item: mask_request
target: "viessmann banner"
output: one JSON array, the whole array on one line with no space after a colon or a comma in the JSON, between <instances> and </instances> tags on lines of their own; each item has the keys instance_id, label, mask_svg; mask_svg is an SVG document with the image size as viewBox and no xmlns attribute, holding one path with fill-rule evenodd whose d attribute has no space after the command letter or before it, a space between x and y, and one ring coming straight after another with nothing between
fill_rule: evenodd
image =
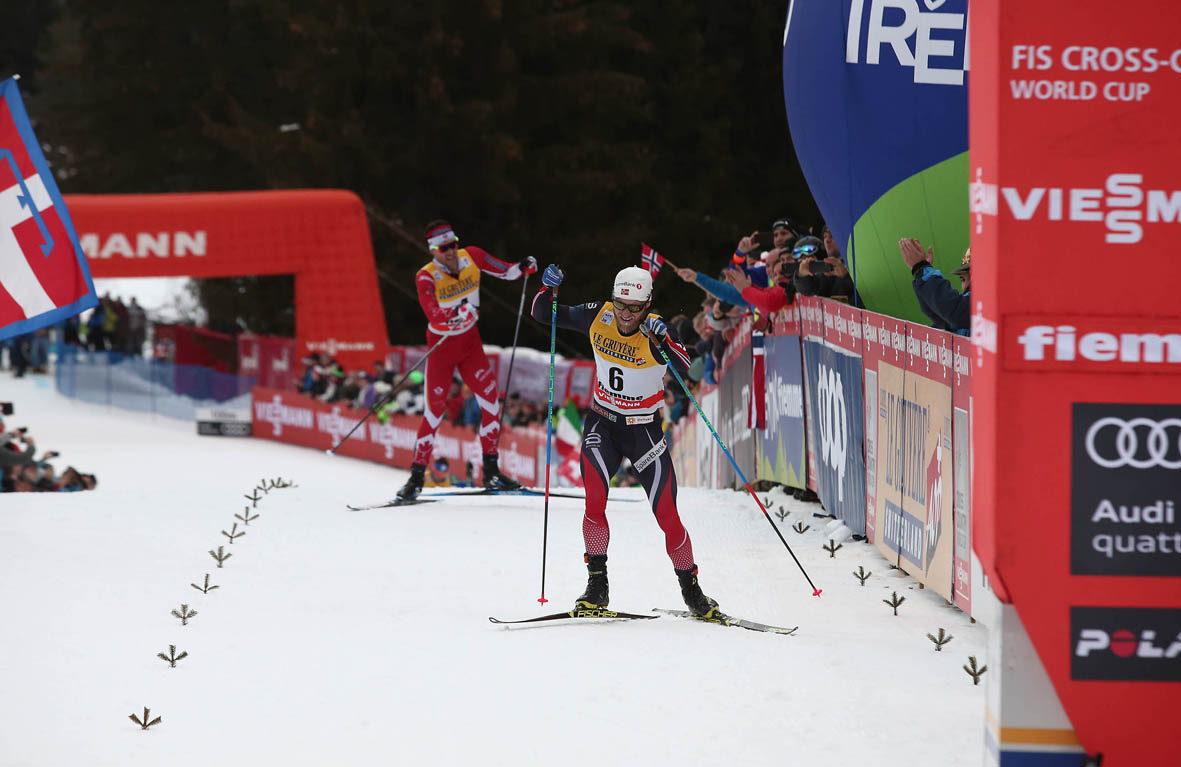
<instances>
[{"instance_id":1,"label":"viessmann banner","mask_svg":"<svg viewBox=\"0 0 1181 767\"><path fill-rule=\"evenodd\" d=\"M254 437L325 450L332 448L364 416L365 411L320 402L299 394L256 386L252 392L252 433ZM339 448L339 454L368 460L407 469L413 460L415 441L421 416L395 415L385 424L372 417ZM537 457L540 447L544 456L544 431L536 429L506 429L501 439L499 464L501 471L528 486L538 485ZM482 452L478 438L472 430L441 423L435 442L434 456L448 458L453 473L464 477L464 463L472 461L477 482L482 468Z\"/></svg>"}]
</instances>

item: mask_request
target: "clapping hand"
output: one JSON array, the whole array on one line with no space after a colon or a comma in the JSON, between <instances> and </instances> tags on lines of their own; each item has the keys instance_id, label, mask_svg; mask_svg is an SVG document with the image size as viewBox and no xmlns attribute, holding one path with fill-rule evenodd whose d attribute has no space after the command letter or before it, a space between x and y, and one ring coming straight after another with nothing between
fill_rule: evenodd
<instances>
[{"instance_id":1,"label":"clapping hand","mask_svg":"<svg viewBox=\"0 0 1181 767\"><path fill-rule=\"evenodd\" d=\"M933 248L928 247L924 254L922 243L914 238L902 238L899 242L899 246L902 257L908 268L913 269L916 265L925 261L929 262L933 264Z\"/></svg>"}]
</instances>

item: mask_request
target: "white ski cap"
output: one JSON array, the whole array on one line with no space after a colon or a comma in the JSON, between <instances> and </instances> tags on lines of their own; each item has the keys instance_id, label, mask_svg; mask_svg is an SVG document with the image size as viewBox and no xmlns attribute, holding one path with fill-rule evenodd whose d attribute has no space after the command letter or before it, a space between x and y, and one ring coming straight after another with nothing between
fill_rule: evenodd
<instances>
[{"instance_id":1,"label":"white ski cap","mask_svg":"<svg viewBox=\"0 0 1181 767\"><path fill-rule=\"evenodd\" d=\"M651 299L653 284L652 277L648 270L637 266L632 266L623 269L616 275L612 295L616 297L630 301L647 301Z\"/></svg>"}]
</instances>

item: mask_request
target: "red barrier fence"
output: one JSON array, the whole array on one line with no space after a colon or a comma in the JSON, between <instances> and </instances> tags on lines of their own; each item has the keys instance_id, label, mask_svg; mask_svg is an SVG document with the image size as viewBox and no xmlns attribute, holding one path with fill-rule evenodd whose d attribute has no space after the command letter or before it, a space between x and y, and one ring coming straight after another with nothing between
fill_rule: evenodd
<instances>
[{"instance_id":1,"label":"red barrier fence","mask_svg":"<svg viewBox=\"0 0 1181 767\"><path fill-rule=\"evenodd\" d=\"M254 436L328 451L364 416L366 411L324 403L295 393L257 386L253 391L252 420ZM400 468L408 468L412 461L416 436L422 416L395 415L384 425L372 417L341 446L337 453ZM502 472L529 487L539 484L539 460L544 470L545 429L533 426L525 428L506 428L501 439L499 465ZM473 463L475 482L482 482L482 453L478 437L473 430L444 423L438 428L433 455L448 458L453 474L465 477L465 462Z\"/></svg>"}]
</instances>

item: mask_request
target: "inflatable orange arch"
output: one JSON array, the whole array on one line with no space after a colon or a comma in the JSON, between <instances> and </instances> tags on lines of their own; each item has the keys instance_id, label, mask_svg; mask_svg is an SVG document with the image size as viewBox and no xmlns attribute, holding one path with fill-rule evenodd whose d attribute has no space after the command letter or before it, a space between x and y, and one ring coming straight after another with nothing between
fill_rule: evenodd
<instances>
[{"instance_id":1,"label":"inflatable orange arch","mask_svg":"<svg viewBox=\"0 0 1181 767\"><path fill-rule=\"evenodd\" d=\"M124 195L65 195L65 199L94 278L159 277L219 277L290 274L295 276L296 347L301 355L320 350L340 359L347 368L368 368L373 360L385 358L388 340L365 209L356 194L343 190L288 190L284 191Z\"/></svg>"}]
</instances>

